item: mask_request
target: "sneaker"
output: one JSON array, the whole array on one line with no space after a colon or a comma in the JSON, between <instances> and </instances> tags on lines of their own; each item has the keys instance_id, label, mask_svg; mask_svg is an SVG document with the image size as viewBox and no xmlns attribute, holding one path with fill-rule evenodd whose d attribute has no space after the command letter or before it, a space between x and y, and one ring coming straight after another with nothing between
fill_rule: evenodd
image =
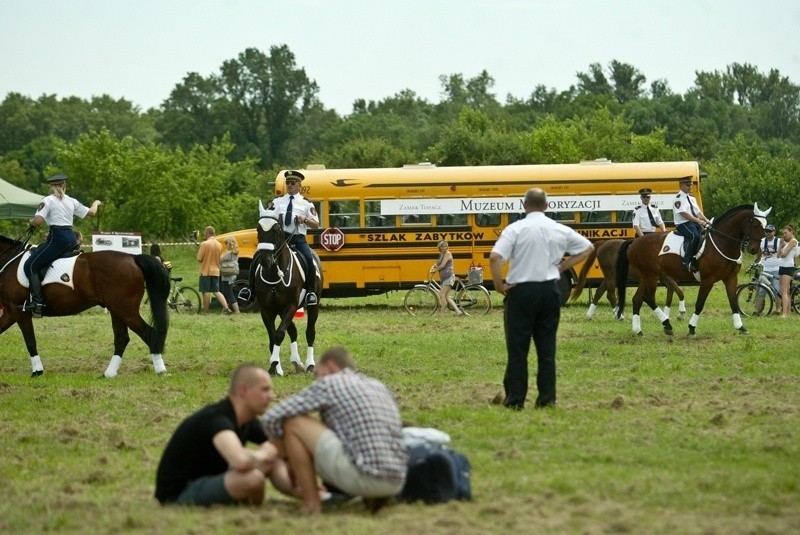
<instances>
[{"instance_id":1,"label":"sneaker","mask_svg":"<svg viewBox=\"0 0 800 535\"><path fill-rule=\"evenodd\" d=\"M222 313L225 315L232 315L233 313L233 311L229 308L225 308Z\"/></svg>"},{"instance_id":2,"label":"sneaker","mask_svg":"<svg viewBox=\"0 0 800 535\"><path fill-rule=\"evenodd\" d=\"M314 306L318 304L318 302L317 295L313 292L309 292L306 298L306 302L308 306Z\"/></svg>"}]
</instances>

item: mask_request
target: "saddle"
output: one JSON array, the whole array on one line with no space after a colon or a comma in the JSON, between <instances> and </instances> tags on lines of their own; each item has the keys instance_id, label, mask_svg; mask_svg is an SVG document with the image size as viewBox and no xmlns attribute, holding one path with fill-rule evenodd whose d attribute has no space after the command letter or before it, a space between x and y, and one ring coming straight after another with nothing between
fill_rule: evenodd
<instances>
[{"instance_id":1,"label":"saddle","mask_svg":"<svg viewBox=\"0 0 800 535\"><path fill-rule=\"evenodd\" d=\"M59 283L74 289L73 278L73 273L75 264L80 251L72 253L65 257L61 257L46 267L39 270L42 286L53 283ZM21 258L17 268L17 279L20 285L29 289L29 280L23 268L31 253L28 250Z\"/></svg>"}]
</instances>

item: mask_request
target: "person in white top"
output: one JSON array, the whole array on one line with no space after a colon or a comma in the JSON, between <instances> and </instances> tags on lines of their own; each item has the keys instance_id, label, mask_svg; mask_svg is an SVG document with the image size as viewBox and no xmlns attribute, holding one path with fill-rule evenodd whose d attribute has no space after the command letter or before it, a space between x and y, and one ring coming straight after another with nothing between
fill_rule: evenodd
<instances>
[{"instance_id":1,"label":"person in white top","mask_svg":"<svg viewBox=\"0 0 800 535\"><path fill-rule=\"evenodd\" d=\"M97 200L88 208L75 199L66 195L67 175L60 174L50 177L47 181L50 186L50 194L41 201L33 218L29 220L30 227L38 227L45 223L49 226L45 243L36 247L24 266L24 271L29 280L30 292L29 302L22 306L26 309L31 308L34 319L42 317L43 310L41 278L51 263L78 245L76 234L72 229L74 215L80 218L95 215L102 201Z\"/></svg>"},{"instance_id":2,"label":"person in white top","mask_svg":"<svg viewBox=\"0 0 800 535\"><path fill-rule=\"evenodd\" d=\"M790 295L789 293L791 282L796 270L796 259L800 252L800 247L798 241L795 237L794 228L790 225L786 225L783 229L783 244L778 253L780 264L779 270L782 305L781 317L788 317L791 309Z\"/></svg>"},{"instance_id":3,"label":"person in white top","mask_svg":"<svg viewBox=\"0 0 800 535\"><path fill-rule=\"evenodd\" d=\"M765 228L765 238L761 239L760 250L756 257L756 262L762 263L763 269L763 273L767 275L776 294L780 295L779 276L779 268L780 260L777 254L780 248L781 240L776 235L776 230L774 224L768 224ZM767 290L759 288L754 305L755 315L761 314L763 310L765 294Z\"/></svg>"},{"instance_id":4,"label":"person in white top","mask_svg":"<svg viewBox=\"0 0 800 535\"><path fill-rule=\"evenodd\" d=\"M286 194L273 200L268 209L274 210L279 214L288 243L294 247L296 251L302 255L306 262L306 306L314 306L318 305L318 297L315 292L316 272L314 265L313 254L306 241L307 228L319 228L319 219L313 203L304 198L300 193L300 188L304 175L298 171L289 170L284 173L286 188Z\"/></svg>"},{"instance_id":5,"label":"person in white top","mask_svg":"<svg viewBox=\"0 0 800 535\"><path fill-rule=\"evenodd\" d=\"M642 204L636 207L633 212L633 217L632 224L636 237L655 232L665 232L666 229L658 208L655 204L650 204L650 197L653 190L649 188L641 188L639 192Z\"/></svg>"},{"instance_id":6,"label":"person in white top","mask_svg":"<svg viewBox=\"0 0 800 535\"><path fill-rule=\"evenodd\" d=\"M561 296L558 284L561 274L586 258L594 248L591 242L570 228L547 217L544 212L547 206L546 194L542 189L532 188L527 191L524 198L526 217L511 224L503 230L490 254L491 273L495 290L506 294L504 320L505 334L508 357L504 379L505 407L516 410L524 408L528 387L528 352L533 338L537 354L537 382L538 394L535 404L536 408L554 406L556 402L556 334L560 318ZM510 263L506 280L502 280L502 268L506 261Z\"/></svg>"},{"instance_id":7,"label":"person in white top","mask_svg":"<svg viewBox=\"0 0 800 535\"><path fill-rule=\"evenodd\" d=\"M694 256L699 248L703 228L707 227L711 223L702 212L695 198L691 195L692 181L690 177L685 177L679 180L680 192L675 196L673 213L676 233L685 238L683 267L690 271L697 271L697 267L694 261Z\"/></svg>"}]
</instances>

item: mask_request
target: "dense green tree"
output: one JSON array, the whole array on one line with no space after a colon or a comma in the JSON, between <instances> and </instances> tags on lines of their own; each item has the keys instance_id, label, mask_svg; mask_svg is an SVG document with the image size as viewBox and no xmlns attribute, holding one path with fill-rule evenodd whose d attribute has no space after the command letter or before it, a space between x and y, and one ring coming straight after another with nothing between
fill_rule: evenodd
<instances>
[{"instance_id":1,"label":"dense green tree","mask_svg":"<svg viewBox=\"0 0 800 535\"><path fill-rule=\"evenodd\" d=\"M703 183L703 196L707 214L718 215L736 205L757 203L763 209L773 207L769 220L780 226L788 223L797 224L800 212L800 198L797 194L797 182L796 177L800 176L800 161L786 142L782 142L783 150L778 146L773 146L771 152L759 141L748 141L744 135L738 135L733 140L723 143L715 158L706 165L709 176Z\"/></svg>"}]
</instances>

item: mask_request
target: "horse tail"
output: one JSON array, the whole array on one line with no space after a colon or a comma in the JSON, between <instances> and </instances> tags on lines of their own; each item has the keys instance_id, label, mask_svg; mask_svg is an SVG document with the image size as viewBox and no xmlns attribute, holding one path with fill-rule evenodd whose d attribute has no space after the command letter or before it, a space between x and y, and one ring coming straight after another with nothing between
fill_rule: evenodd
<instances>
[{"instance_id":1,"label":"horse tail","mask_svg":"<svg viewBox=\"0 0 800 535\"><path fill-rule=\"evenodd\" d=\"M628 249L633 242L630 238L622 244L618 252L616 267L616 278L618 309L617 307L616 318L621 318L624 310L625 302L625 297L628 279L629 265L627 254Z\"/></svg>"},{"instance_id":2,"label":"horse tail","mask_svg":"<svg viewBox=\"0 0 800 535\"><path fill-rule=\"evenodd\" d=\"M589 255L586 259L580 271L577 282L570 295L570 300L574 301L580 296L585 286L588 273L592 266L596 257L596 253L597 247L594 247Z\"/></svg>"},{"instance_id":3,"label":"horse tail","mask_svg":"<svg viewBox=\"0 0 800 535\"><path fill-rule=\"evenodd\" d=\"M150 351L158 354L162 353L165 345L169 321L167 302L170 289L169 274L160 261L154 256L141 254L134 257L136 264L142 270L151 309L154 332L153 346Z\"/></svg>"}]
</instances>

